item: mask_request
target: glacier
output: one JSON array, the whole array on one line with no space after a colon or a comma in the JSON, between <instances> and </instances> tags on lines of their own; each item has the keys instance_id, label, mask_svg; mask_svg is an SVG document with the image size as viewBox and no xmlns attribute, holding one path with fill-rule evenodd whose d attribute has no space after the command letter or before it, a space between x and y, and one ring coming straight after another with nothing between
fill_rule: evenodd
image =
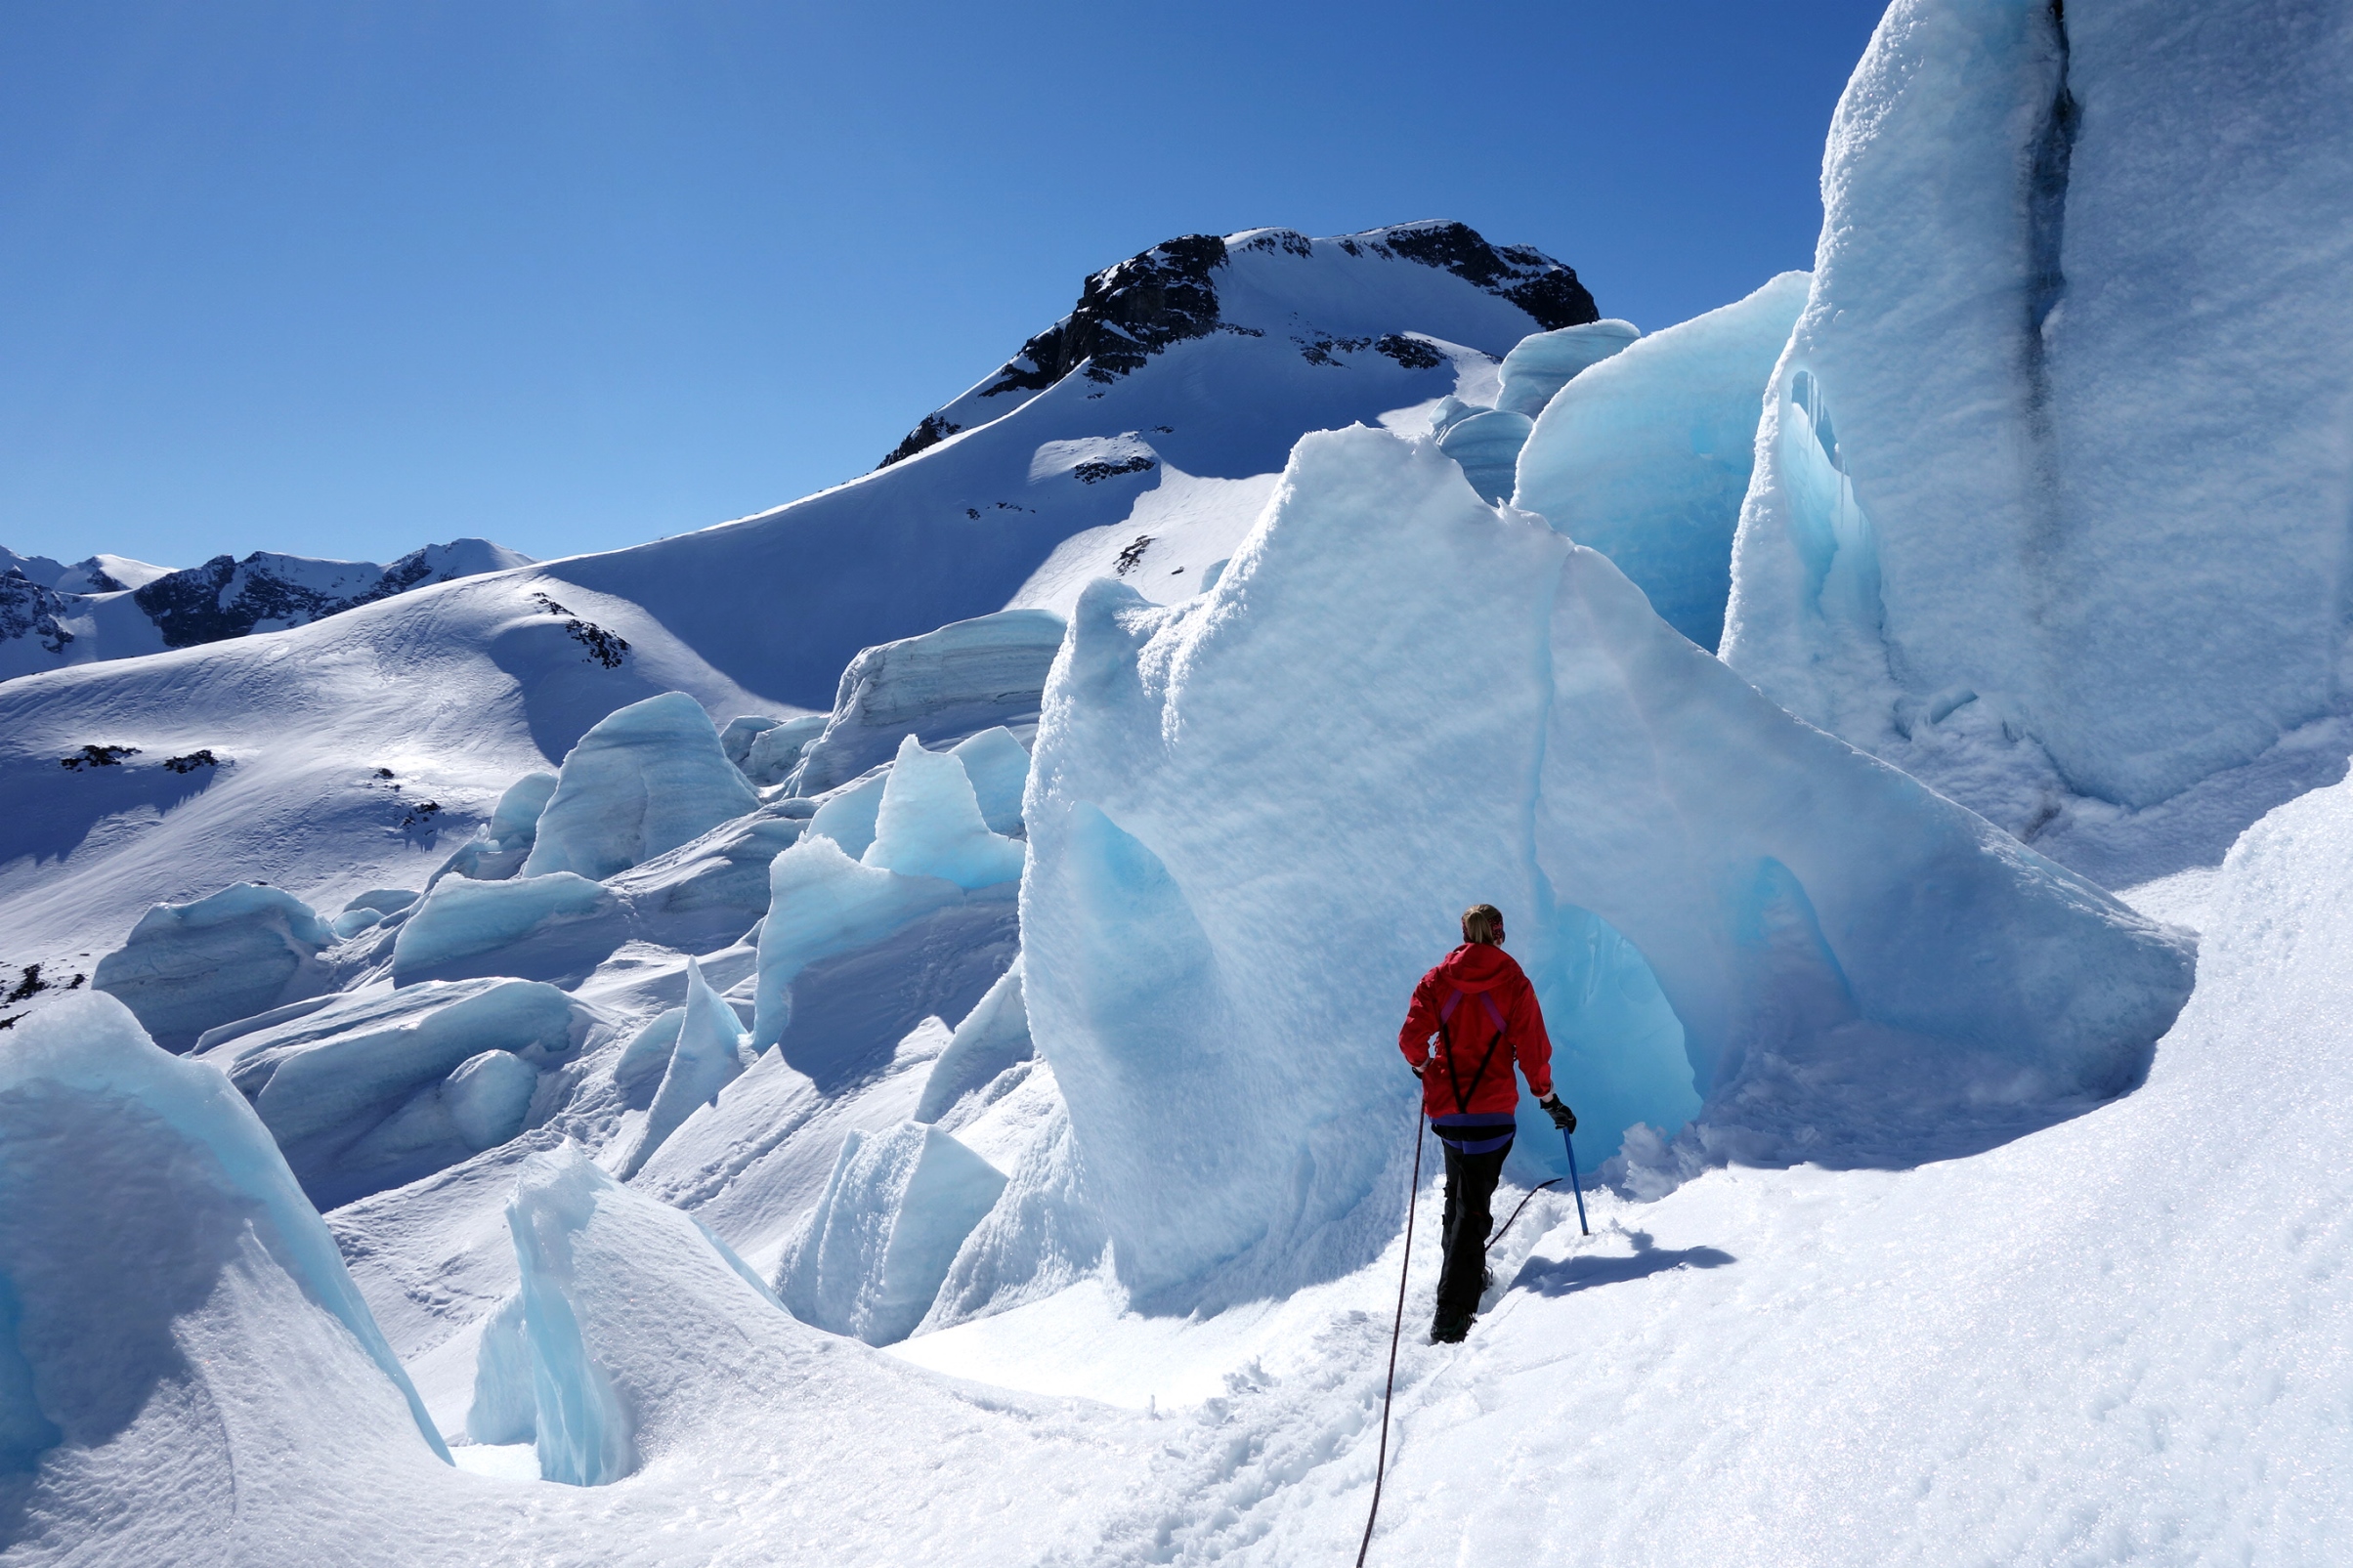
<instances>
[{"instance_id":1,"label":"glacier","mask_svg":"<svg viewBox=\"0 0 2353 1568\"><path fill-rule=\"evenodd\" d=\"M1454 912L1481 900L1504 907L1554 1030L1581 1045L1556 1059L1597 1164L1632 1124L1680 1124L1697 1097L1718 1149L1858 1164L1929 1157L1987 1117L2012 1129L2129 1088L2190 989L2191 945L1889 768L1790 718L1658 619L1617 570L1529 516L1486 507L1435 446L1387 433L1349 430L1304 439L1275 504L1211 593L1165 610L1106 581L1083 597L1048 692L1025 810L1035 864L1023 884L1024 997L1039 1054L1054 1068L1125 1283L1140 1298L1217 1299L1296 1286L1362 1263L1393 1224L1399 1141L1366 1132L1411 1116L1410 1079L1390 1042L1414 979L1451 946ZM1634 946L1649 974L1630 1036L1586 1035L1576 1001L1598 950L1627 973L1626 949L1595 946L1599 920ZM1317 657L1367 625L1345 665Z\"/></svg>"},{"instance_id":2,"label":"glacier","mask_svg":"<svg viewBox=\"0 0 2353 1568\"><path fill-rule=\"evenodd\" d=\"M0 909L15 989L0 1012L0 1560L1275 1563L1347 1559L1384 1474L1375 1561L2329 1562L2346 1530L2348 1087L2332 1040L2348 964L2348 719L2318 679L2344 376L2326 305L2342 228L2335 13L1904 0L1891 9L1833 126L1817 268L1647 337L1602 314L1565 267L1439 222L1320 239L1279 229L1176 238L1089 278L1076 308L856 481L773 512L607 555L506 565L257 636L34 672L0 689ZM1430 1310L1437 1181L1391 1041L1406 989L1491 898L1544 1000L1586 1185L1571 1202L1558 1135L1524 1104L1473 1338L1390 1346L1391 1313ZM98 1389L81 1327L131 1320L129 1377ZM103 587L86 570L34 561L10 601ZM2229 622L2195 689L2176 667L2209 601ZM158 1130L147 1099L217 1111L205 1139Z\"/></svg>"}]
</instances>

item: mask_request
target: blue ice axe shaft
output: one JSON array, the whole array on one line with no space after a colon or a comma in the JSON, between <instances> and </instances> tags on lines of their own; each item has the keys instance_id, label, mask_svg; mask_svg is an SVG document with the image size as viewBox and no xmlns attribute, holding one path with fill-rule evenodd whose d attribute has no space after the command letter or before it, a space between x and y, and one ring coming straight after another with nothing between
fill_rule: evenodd
<instances>
[{"instance_id":1,"label":"blue ice axe shaft","mask_svg":"<svg viewBox=\"0 0 2353 1568\"><path fill-rule=\"evenodd\" d=\"M1581 1234L1591 1235L1587 1225L1576 1163L1569 1132L1563 1129L1563 1144L1567 1155L1572 1190L1575 1194Z\"/></svg>"}]
</instances>

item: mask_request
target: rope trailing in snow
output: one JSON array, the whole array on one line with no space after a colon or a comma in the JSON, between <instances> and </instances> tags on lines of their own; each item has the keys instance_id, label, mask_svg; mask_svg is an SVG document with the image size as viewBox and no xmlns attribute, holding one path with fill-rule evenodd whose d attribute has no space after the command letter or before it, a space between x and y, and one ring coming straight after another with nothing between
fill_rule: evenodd
<instances>
[{"instance_id":1,"label":"rope trailing in snow","mask_svg":"<svg viewBox=\"0 0 2353 1568\"><path fill-rule=\"evenodd\" d=\"M1413 1107L1414 1144L1413 1173L1409 1187L1408 1220L1397 1302L1390 1355L1374 1492L1355 1568L1363 1568L1377 1517L1386 1466L1386 1456L1396 1364L1407 1287L1415 1215L1418 1203L1419 1173L1423 1148L1421 1096L1416 1094Z\"/></svg>"},{"instance_id":2,"label":"rope trailing in snow","mask_svg":"<svg viewBox=\"0 0 2353 1568\"><path fill-rule=\"evenodd\" d=\"M1485 1245L1483 1250L1491 1252L1493 1246L1499 1242L1537 1193L1557 1183L1561 1178L1555 1177L1539 1183L1529 1190L1502 1226L1496 1230Z\"/></svg>"}]
</instances>

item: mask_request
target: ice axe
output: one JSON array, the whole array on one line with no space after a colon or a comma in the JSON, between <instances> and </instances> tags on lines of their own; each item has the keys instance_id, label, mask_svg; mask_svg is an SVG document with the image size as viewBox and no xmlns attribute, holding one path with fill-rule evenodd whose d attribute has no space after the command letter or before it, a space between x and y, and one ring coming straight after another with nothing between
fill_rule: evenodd
<instances>
[{"instance_id":1,"label":"ice axe","mask_svg":"<svg viewBox=\"0 0 2353 1568\"><path fill-rule=\"evenodd\" d=\"M1572 1191L1575 1195L1581 1234L1590 1235L1582 1200L1581 1187L1570 1133L1563 1128L1563 1143L1567 1156Z\"/></svg>"}]
</instances>

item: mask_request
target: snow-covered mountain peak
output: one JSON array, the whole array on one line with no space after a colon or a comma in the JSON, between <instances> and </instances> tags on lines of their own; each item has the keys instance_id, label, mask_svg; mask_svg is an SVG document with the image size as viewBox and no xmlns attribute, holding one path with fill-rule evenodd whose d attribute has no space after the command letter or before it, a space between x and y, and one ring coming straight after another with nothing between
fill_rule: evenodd
<instances>
[{"instance_id":1,"label":"snow-covered mountain peak","mask_svg":"<svg viewBox=\"0 0 2353 1568\"><path fill-rule=\"evenodd\" d=\"M1088 276L1073 312L1024 344L1017 355L956 401L929 415L882 460L886 467L967 429L1001 418L1075 372L1107 387L1176 343L1223 332L1245 337L1289 339L1311 364L1369 350L1415 368L1439 363L1440 351L1396 328L1400 318L1419 322L1418 331L1501 353L1526 333L1594 321L1600 312L1572 269L1528 246L1495 246L1463 223L1433 219L1318 239L1280 227L1176 237Z\"/></svg>"}]
</instances>

